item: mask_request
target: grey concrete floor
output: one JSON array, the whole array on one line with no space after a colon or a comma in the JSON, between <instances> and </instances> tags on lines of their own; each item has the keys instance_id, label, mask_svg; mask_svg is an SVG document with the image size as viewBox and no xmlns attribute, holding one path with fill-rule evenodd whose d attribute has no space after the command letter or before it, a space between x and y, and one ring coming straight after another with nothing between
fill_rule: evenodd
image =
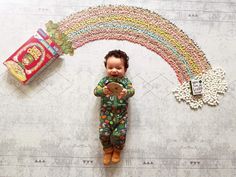
<instances>
[{"instance_id":1,"label":"grey concrete floor","mask_svg":"<svg viewBox=\"0 0 236 177\"><path fill-rule=\"evenodd\" d=\"M213 67L222 67L226 72L226 79L229 85L228 91L220 100L220 105L216 107L204 106L200 111L193 111L184 103L178 103L171 92L177 87L178 82L174 72L170 67L161 57L141 46L124 41L96 41L89 43L78 49L73 57L63 56L48 67L32 82L28 86L23 86L14 80L7 71L4 65L0 64L0 177L97 177L102 176L113 177L135 176L180 177L236 177L236 73L235 69L236 63L236 1L221 0L131 0L124 1L100 0L94 1L58 0L54 1L44 0L35 0L9 1L0 0L0 59L1 63L7 58L40 27L44 27L45 23L49 20L59 21L72 13L94 6L105 4L119 4L136 6L145 8L155 11L175 24L197 43L204 52ZM102 149L98 137L98 124L99 100L93 94L93 90L100 78L104 75L103 58L108 51L119 47L130 55L130 68L127 74L136 89L136 95L130 100L129 119L130 120L127 140L120 164L107 167L102 166Z\"/></svg>"}]
</instances>

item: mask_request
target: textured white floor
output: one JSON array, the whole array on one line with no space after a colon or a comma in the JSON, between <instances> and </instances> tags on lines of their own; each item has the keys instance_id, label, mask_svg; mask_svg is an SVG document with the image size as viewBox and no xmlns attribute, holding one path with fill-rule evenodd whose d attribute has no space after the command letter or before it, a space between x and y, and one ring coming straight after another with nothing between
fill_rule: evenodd
<instances>
[{"instance_id":1,"label":"textured white floor","mask_svg":"<svg viewBox=\"0 0 236 177\"><path fill-rule=\"evenodd\" d=\"M51 65L29 85L23 86L14 81L7 71L4 65L0 64L0 177L97 177L101 176L114 177L135 176L182 177L236 177L236 69L236 1L224 0L130 0L124 1L98 0L94 1L60 0L36 0L8 1L0 0L0 63L4 61L40 27L44 27L45 23L49 20L59 21L74 12L93 6L104 4L120 4L136 6L150 9L155 11L175 24L189 35L202 49L213 67L222 67L226 72L226 76L229 86L228 92L220 100L220 105L216 107L204 106L202 110L193 111L184 103L177 103L172 93L178 83L174 72L165 61L154 53L141 46L127 42L115 41L96 41L88 44L78 49L73 57L63 56ZM99 80L104 75L103 57L110 50L118 48L126 51L130 57L130 68L127 74L136 89L136 94L130 101L129 118L130 122L126 146L122 155L123 159L120 164L105 169L101 163L102 151L98 136L98 124L99 100L93 94L93 90Z\"/></svg>"}]
</instances>

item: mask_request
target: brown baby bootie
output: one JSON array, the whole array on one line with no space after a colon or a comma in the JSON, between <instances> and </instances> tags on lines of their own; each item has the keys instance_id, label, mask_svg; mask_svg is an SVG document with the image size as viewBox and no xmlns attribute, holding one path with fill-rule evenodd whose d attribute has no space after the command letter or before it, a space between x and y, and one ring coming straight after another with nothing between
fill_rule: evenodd
<instances>
[{"instance_id":1,"label":"brown baby bootie","mask_svg":"<svg viewBox=\"0 0 236 177\"><path fill-rule=\"evenodd\" d=\"M110 165L108 164L112 161L111 160L113 149L111 146L110 148L104 149L104 154L103 161L104 165Z\"/></svg>"},{"instance_id":2,"label":"brown baby bootie","mask_svg":"<svg viewBox=\"0 0 236 177\"><path fill-rule=\"evenodd\" d=\"M120 154L121 150L115 149L114 150L112 156L112 160L110 160L114 163L118 163L120 160Z\"/></svg>"}]
</instances>

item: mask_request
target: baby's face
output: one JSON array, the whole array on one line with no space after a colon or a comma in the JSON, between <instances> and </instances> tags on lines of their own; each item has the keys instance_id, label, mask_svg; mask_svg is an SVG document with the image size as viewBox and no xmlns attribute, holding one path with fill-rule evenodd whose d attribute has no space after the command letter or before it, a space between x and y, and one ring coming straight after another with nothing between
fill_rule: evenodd
<instances>
[{"instance_id":1,"label":"baby's face","mask_svg":"<svg viewBox=\"0 0 236 177\"><path fill-rule=\"evenodd\" d=\"M109 57L107 60L106 71L108 76L111 77L123 77L125 75L125 71L124 60L121 58L116 58L113 56Z\"/></svg>"}]
</instances>

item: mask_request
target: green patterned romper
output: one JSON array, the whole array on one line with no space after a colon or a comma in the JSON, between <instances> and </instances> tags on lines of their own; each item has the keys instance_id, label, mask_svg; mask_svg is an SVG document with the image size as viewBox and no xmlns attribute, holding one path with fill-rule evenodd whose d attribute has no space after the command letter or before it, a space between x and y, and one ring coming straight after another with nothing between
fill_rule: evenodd
<instances>
[{"instance_id":1,"label":"green patterned romper","mask_svg":"<svg viewBox=\"0 0 236 177\"><path fill-rule=\"evenodd\" d=\"M95 96L101 97L100 121L99 132L99 137L103 146L104 150L108 148L113 147L117 149L122 150L124 146L126 138L127 127L128 121L128 116L127 112L128 108L128 99L134 95L135 91L133 87L132 88L132 84L127 77L117 78L110 77L106 76L106 77L102 78L98 84L94 91ZM112 96L106 97L104 93L103 92L103 87L110 83L111 82L116 82L120 84L126 89L127 89L127 95L121 99L118 99L117 96Z\"/></svg>"}]
</instances>

